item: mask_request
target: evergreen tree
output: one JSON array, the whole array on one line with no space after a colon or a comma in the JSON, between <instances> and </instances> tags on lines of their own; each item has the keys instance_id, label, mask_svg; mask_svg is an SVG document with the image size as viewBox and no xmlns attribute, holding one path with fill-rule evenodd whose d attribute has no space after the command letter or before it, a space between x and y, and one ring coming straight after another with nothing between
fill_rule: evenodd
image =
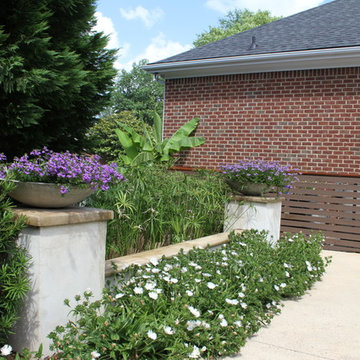
<instances>
[{"instance_id":1,"label":"evergreen tree","mask_svg":"<svg viewBox=\"0 0 360 360\"><path fill-rule=\"evenodd\" d=\"M94 0L3 0L0 9L0 120L1 127L0 138L0 151L10 156L17 155L45 145L55 150L81 150L87 128L93 124L96 115L106 106L113 77L117 74L113 67L116 50L106 50L107 37L92 30L95 23L95 9Z\"/></svg>"},{"instance_id":2,"label":"evergreen tree","mask_svg":"<svg viewBox=\"0 0 360 360\"><path fill-rule=\"evenodd\" d=\"M250 29L273 21L282 18L280 17L272 17L269 11L263 11L259 10L255 13L248 10L247 9L243 10L236 9L233 11L229 11L224 18L219 19L219 26L215 27L211 26L210 25L209 30L205 31L199 35L197 35L197 39L193 42L194 47L198 47L209 43Z\"/></svg>"}]
</instances>

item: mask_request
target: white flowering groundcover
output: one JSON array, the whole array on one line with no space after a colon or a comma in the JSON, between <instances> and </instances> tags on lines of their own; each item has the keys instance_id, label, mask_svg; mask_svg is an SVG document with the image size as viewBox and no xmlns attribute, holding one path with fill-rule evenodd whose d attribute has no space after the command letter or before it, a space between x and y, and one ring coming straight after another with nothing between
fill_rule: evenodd
<instances>
[{"instance_id":1,"label":"white flowering groundcover","mask_svg":"<svg viewBox=\"0 0 360 360\"><path fill-rule=\"evenodd\" d=\"M72 311L77 320L55 330L50 336L53 340L53 349L57 354L57 359L125 359L129 360L162 359L182 360L187 359L212 359L239 352L247 337L258 331L261 326L268 324L273 316L280 311L281 299L302 295L324 272L329 259L323 259L320 255L323 239L321 235L305 236L301 234L284 237L272 248L266 241L266 232L246 231L237 235L231 234L229 243L216 250L196 249L169 259L154 260L146 266L132 266L119 274L117 285L105 290L102 300L91 302L91 293L86 292L83 297L77 296ZM72 300L65 303L71 306Z\"/></svg>"}]
</instances>

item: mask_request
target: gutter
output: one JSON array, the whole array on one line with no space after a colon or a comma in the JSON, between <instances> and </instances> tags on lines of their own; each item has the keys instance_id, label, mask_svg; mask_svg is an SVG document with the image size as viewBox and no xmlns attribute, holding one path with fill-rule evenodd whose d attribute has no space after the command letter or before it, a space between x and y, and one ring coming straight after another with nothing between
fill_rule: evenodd
<instances>
[{"instance_id":1,"label":"gutter","mask_svg":"<svg viewBox=\"0 0 360 360\"><path fill-rule=\"evenodd\" d=\"M219 75L281 71L316 69L350 67L360 67L360 46L347 47L320 49L261 54L194 60L160 63L156 63L145 65L143 69L165 79L197 77Z\"/></svg>"}]
</instances>

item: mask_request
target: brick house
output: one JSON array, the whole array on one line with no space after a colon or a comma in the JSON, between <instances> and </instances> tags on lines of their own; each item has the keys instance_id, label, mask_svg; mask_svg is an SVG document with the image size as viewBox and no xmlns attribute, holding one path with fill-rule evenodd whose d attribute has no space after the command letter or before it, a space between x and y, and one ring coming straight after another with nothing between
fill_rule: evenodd
<instances>
[{"instance_id":1,"label":"brick house","mask_svg":"<svg viewBox=\"0 0 360 360\"><path fill-rule=\"evenodd\" d=\"M255 159L276 160L282 163L289 163L303 172L312 175L327 175L326 182L334 178L333 184L339 184L339 176L353 182L352 191L358 192L360 156L360 0L336 0L329 3L229 37L148 65L143 68L165 79L164 137L169 136L182 124L194 117L200 117L197 135L206 137L206 144L186 153L178 164L187 167L202 167L216 169L223 163L235 163L240 159ZM351 241L360 240L360 232ZM355 200L354 206L360 206ZM324 231L328 228L324 222Z\"/></svg>"}]
</instances>

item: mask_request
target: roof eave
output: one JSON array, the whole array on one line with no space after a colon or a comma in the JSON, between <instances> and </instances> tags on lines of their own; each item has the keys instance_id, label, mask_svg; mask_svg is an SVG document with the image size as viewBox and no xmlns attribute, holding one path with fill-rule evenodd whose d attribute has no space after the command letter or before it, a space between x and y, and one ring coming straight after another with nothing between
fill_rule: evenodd
<instances>
[{"instance_id":1,"label":"roof eave","mask_svg":"<svg viewBox=\"0 0 360 360\"><path fill-rule=\"evenodd\" d=\"M149 64L143 67L143 69L152 73L157 74L166 79L197 77L219 75L281 71L297 70L331 68L348 67L353 67L360 66L360 46L354 46L350 47L330 48L325 49L309 50L273 53L218 58Z\"/></svg>"}]
</instances>

